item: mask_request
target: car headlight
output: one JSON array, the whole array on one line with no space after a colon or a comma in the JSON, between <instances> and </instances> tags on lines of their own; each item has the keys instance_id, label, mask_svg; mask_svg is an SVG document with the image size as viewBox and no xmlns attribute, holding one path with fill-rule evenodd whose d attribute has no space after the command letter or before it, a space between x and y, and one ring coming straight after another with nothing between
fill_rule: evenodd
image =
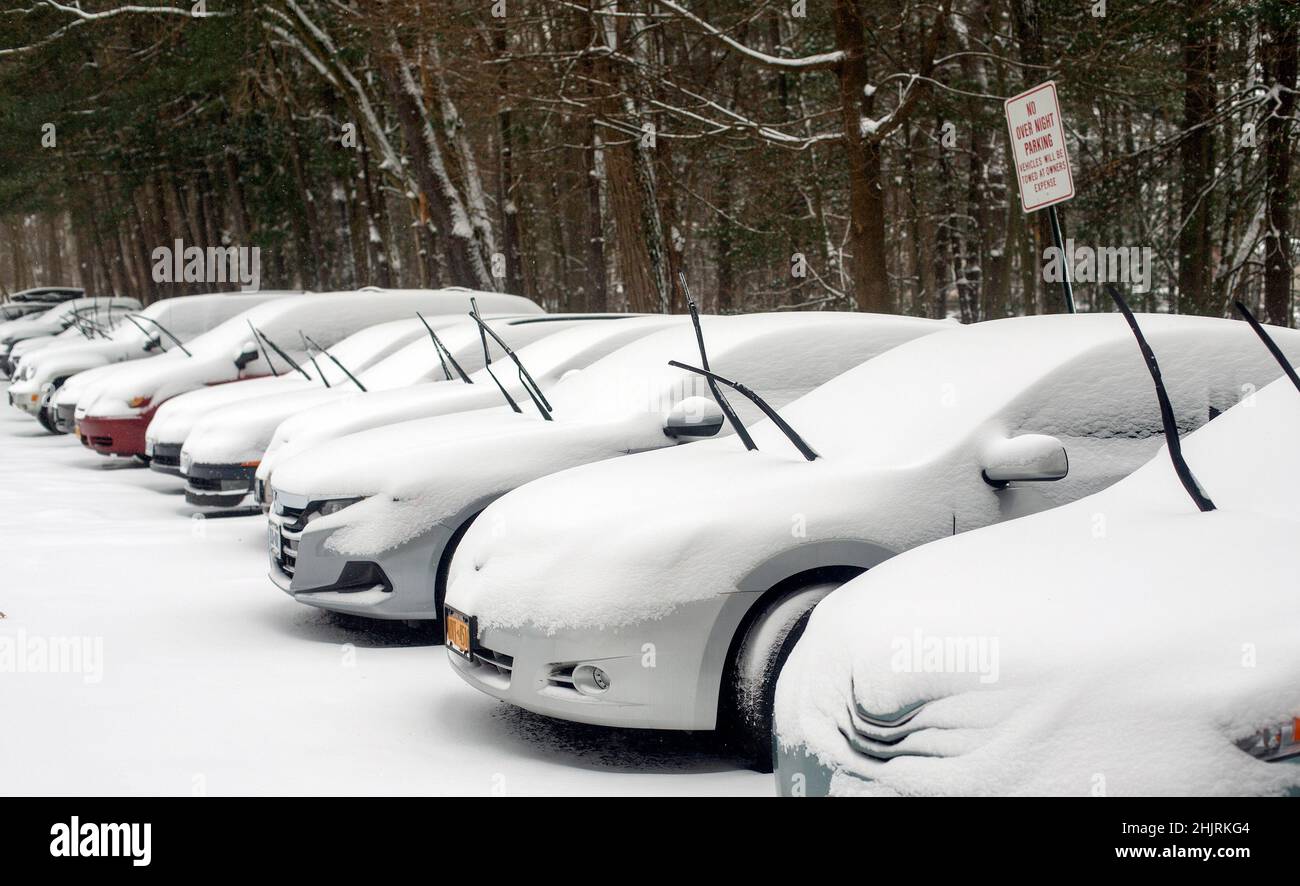
<instances>
[{"instance_id":1,"label":"car headlight","mask_svg":"<svg viewBox=\"0 0 1300 886\"><path fill-rule=\"evenodd\" d=\"M142 408L148 406L151 398L147 396L139 396L131 398L128 402L128 406L132 408Z\"/></svg>"},{"instance_id":2,"label":"car headlight","mask_svg":"<svg viewBox=\"0 0 1300 886\"><path fill-rule=\"evenodd\" d=\"M308 524L317 518L329 516L342 510L362 500L362 497L352 497L327 500L313 507L304 517L304 524Z\"/></svg>"},{"instance_id":3,"label":"car headlight","mask_svg":"<svg viewBox=\"0 0 1300 886\"><path fill-rule=\"evenodd\" d=\"M1237 746L1244 751L1265 762L1277 762L1290 760L1300 757L1300 718L1294 718L1289 722L1285 722L1258 730L1255 734L1237 741Z\"/></svg>"}]
</instances>

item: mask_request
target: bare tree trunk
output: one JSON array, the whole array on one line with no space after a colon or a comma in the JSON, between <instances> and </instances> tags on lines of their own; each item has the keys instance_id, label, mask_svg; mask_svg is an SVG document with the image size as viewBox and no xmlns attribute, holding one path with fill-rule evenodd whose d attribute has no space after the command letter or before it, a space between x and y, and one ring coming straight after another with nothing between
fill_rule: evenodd
<instances>
[{"instance_id":1,"label":"bare tree trunk","mask_svg":"<svg viewBox=\"0 0 1300 886\"><path fill-rule=\"evenodd\" d=\"M1215 87L1214 72L1217 48L1215 25L1209 20L1213 0L1184 0L1183 10L1186 20L1182 51L1184 71L1183 136L1180 148L1180 212L1182 225L1178 238L1178 310L1183 313L1220 314L1223 308L1215 303L1212 285L1212 249L1210 187L1214 171L1214 132L1209 123L1215 108Z\"/></svg>"},{"instance_id":2,"label":"bare tree trunk","mask_svg":"<svg viewBox=\"0 0 1300 886\"><path fill-rule=\"evenodd\" d=\"M1261 54L1266 81L1272 85L1277 100L1265 124L1265 208L1267 226L1265 238L1264 305L1268 322L1287 327L1294 325L1291 295L1294 271L1291 249L1291 206L1293 199L1291 180L1291 143L1289 128L1296 115L1297 59L1297 23L1293 14L1288 20L1285 9L1274 8L1264 21Z\"/></svg>"}]
</instances>

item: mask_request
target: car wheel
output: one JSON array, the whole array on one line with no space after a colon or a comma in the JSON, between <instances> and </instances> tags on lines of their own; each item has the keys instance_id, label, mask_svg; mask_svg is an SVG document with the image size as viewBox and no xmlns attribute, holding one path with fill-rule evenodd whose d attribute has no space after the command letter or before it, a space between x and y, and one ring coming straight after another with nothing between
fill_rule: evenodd
<instances>
[{"instance_id":1,"label":"car wheel","mask_svg":"<svg viewBox=\"0 0 1300 886\"><path fill-rule=\"evenodd\" d=\"M38 410L37 417L39 422L43 428L52 433L59 433L53 422L53 418L50 412L47 408L43 407Z\"/></svg>"},{"instance_id":2,"label":"car wheel","mask_svg":"<svg viewBox=\"0 0 1300 886\"><path fill-rule=\"evenodd\" d=\"M724 743L750 767L760 772L771 772L773 768L772 723L776 684L782 667L802 634L813 609L818 602L843 582L817 582L790 589L763 604L763 609L748 625L726 675L721 727Z\"/></svg>"},{"instance_id":3,"label":"car wheel","mask_svg":"<svg viewBox=\"0 0 1300 886\"><path fill-rule=\"evenodd\" d=\"M151 463L151 457L146 455L137 454L133 457L145 466L149 466Z\"/></svg>"}]
</instances>

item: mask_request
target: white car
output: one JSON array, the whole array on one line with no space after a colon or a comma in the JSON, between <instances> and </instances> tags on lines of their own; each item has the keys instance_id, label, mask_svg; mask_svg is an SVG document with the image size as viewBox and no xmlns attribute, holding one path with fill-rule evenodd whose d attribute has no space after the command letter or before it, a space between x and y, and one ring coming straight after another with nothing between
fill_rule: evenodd
<instances>
[{"instance_id":1,"label":"white car","mask_svg":"<svg viewBox=\"0 0 1300 886\"><path fill-rule=\"evenodd\" d=\"M257 470L258 500L269 509L268 492L275 465L326 441L392 424L496 406L504 403L498 387L489 374L480 371L471 384L441 382L358 393L296 413L276 426ZM567 374L583 368L631 342L682 322L671 315L645 316L621 314L590 316L603 322L542 323L549 318L564 322L565 315L489 324L518 354L544 392ZM469 372L480 370L483 365L480 331L474 324L444 334L443 343L452 350L464 349L470 356L464 367ZM515 368L504 362L498 368L498 379L517 400L528 400ZM495 341L488 341L494 361L502 361L505 355ZM606 319L619 319L619 323L605 323Z\"/></svg>"},{"instance_id":2,"label":"white car","mask_svg":"<svg viewBox=\"0 0 1300 886\"><path fill-rule=\"evenodd\" d=\"M1300 395L1288 379L1278 379L1182 441L1182 455L1215 510L1203 513L1180 484L1166 451L1108 490L1046 514L936 542L899 557L845 586L818 606L785 667L776 692L777 788L782 795L1293 795L1300 792L1300 765L1300 743L1300 597L1297 593L1295 543L1300 534Z\"/></svg>"},{"instance_id":3,"label":"white car","mask_svg":"<svg viewBox=\"0 0 1300 886\"><path fill-rule=\"evenodd\" d=\"M456 390L466 387L455 372L472 373L484 365L482 334L477 325L461 314L427 318L438 337L438 346L417 318L418 337L388 358L353 371L355 382L347 379L327 389L320 385L255 397L254 402L235 402L213 408L188 409L188 428L173 420L159 432L159 440L184 441L178 455L186 478L186 501L199 506L230 507L243 501L253 489L255 472L280 422L301 411L327 404L351 409L373 397L400 396L414 385L420 390L439 386ZM619 327L619 323L609 322L629 315L534 315L493 319L490 315L482 319L511 346L538 340L576 326ZM331 351L343 362L352 365L343 351L346 341ZM206 402L209 391L198 391L178 399L195 397ZM165 405L149 428L151 433L171 403ZM501 357L504 352L492 341L489 352ZM328 358L318 357L317 362L326 363Z\"/></svg>"},{"instance_id":4,"label":"white car","mask_svg":"<svg viewBox=\"0 0 1300 886\"><path fill-rule=\"evenodd\" d=\"M0 370L8 375L11 370L10 353L16 343L29 339L56 336L77 322L92 323L96 315L102 313L105 319L127 310L139 310L141 305L135 298L97 297L73 299L61 302L45 311L27 315L15 320L0 323Z\"/></svg>"},{"instance_id":5,"label":"white car","mask_svg":"<svg viewBox=\"0 0 1300 886\"><path fill-rule=\"evenodd\" d=\"M448 564L461 536L489 503L523 483L568 467L677 444L729 431L700 376L668 365L670 359L699 361L699 345L690 318L679 316L674 327L649 335L560 380L537 400L515 389L519 414L506 407L399 423L328 441L278 464L272 477L271 579L298 602L351 614L390 619L438 619ZM784 404L848 368L904 342L949 327L946 323L894 316L813 312L702 318L701 324L713 366L718 372L739 374L763 390L773 403ZM749 403L737 403L738 421L749 425L760 415ZM515 372L505 360L493 365L500 380ZM474 386L495 384L485 376Z\"/></svg>"},{"instance_id":6,"label":"white car","mask_svg":"<svg viewBox=\"0 0 1300 886\"><path fill-rule=\"evenodd\" d=\"M485 693L542 714L597 725L688 730L722 729L737 754L756 769L771 769L771 699L779 667L813 606L838 586L897 554L933 540L1071 501L1106 487L1148 460L1160 444L1161 425L1143 363L1122 317L1112 314L1025 317L980 323L909 342L829 382L780 413L816 458L809 460L773 421L754 428L755 453L731 439L577 468L523 486L488 507L465 536L451 565L446 598L449 661L462 679ZM1243 323L1199 317L1152 315L1142 321L1163 359L1182 429L1192 430L1237 401L1245 385L1263 386L1280 372ZM1300 356L1300 331L1276 330L1285 349Z\"/></svg>"},{"instance_id":7,"label":"white car","mask_svg":"<svg viewBox=\"0 0 1300 886\"><path fill-rule=\"evenodd\" d=\"M293 371L286 359L275 351L277 347L299 364L309 359L300 336L307 335L325 349L369 325L410 317L417 311L439 314L468 309L470 297L475 295L486 312L534 313L542 310L531 301L517 296L457 289L435 290L365 290L292 296L254 307L195 339L184 354L179 348L151 359L123 366L81 391L75 407L75 419L82 442L99 453L145 457L145 429L159 406L170 398L201 387Z\"/></svg>"},{"instance_id":8,"label":"white car","mask_svg":"<svg viewBox=\"0 0 1300 886\"><path fill-rule=\"evenodd\" d=\"M288 293L260 292L184 296L157 301L135 315L120 322L106 338L87 339L80 336L67 342L57 341L36 354L25 355L9 389L11 403L39 418L48 429L54 430L49 400L68 378L90 369L140 359L176 348L231 317L259 304Z\"/></svg>"}]
</instances>

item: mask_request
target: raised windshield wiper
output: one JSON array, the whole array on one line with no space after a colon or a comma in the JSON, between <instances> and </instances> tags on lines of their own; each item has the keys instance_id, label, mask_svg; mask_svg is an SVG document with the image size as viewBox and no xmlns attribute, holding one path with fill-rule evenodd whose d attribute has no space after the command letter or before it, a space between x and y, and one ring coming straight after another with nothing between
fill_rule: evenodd
<instances>
[{"instance_id":1,"label":"raised windshield wiper","mask_svg":"<svg viewBox=\"0 0 1300 886\"><path fill-rule=\"evenodd\" d=\"M1234 301L1234 306L1259 337L1269 351L1298 390L1300 390L1300 376L1297 375L1296 371L1274 340L1257 320L1252 313L1240 300Z\"/></svg>"},{"instance_id":2,"label":"raised windshield wiper","mask_svg":"<svg viewBox=\"0 0 1300 886\"><path fill-rule=\"evenodd\" d=\"M520 412L519 407L506 391L490 368L490 359L486 336L491 336L517 367L521 384L532 400L542 418L547 421L552 421L551 407L522 362L509 346L493 330L488 327L479 314L475 298L471 298L472 311L470 315L479 326L485 357L485 367L515 412Z\"/></svg>"},{"instance_id":3,"label":"raised windshield wiper","mask_svg":"<svg viewBox=\"0 0 1300 886\"><path fill-rule=\"evenodd\" d=\"M247 324L254 335L254 342L263 358L267 363L273 377L278 377L279 373L271 360L266 348L263 343L263 337L250 320L246 320Z\"/></svg>"},{"instance_id":4,"label":"raised windshield wiper","mask_svg":"<svg viewBox=\"0 0 1300 886\"><path fill-rule=\"evenodd\" d=\"M325 348L320 347L313 339L304 335L304 340L318 351L323 354L333 362L356 386L362 392L367 392L366 387L348 370L346 366Z\"/></svg>"},{"instance_id":5,"label":"raised windshield wiper","mask_svg":"<svg viewBox=\"0 0 1300 886\"><path fill-rule=\"evenodd\" d=\"M329 381L321 370L312 347L308 342L307 338L303 332L299 329L300 338L303 344L304 349L312 363L321 381L327 389L331 388Z\"/></svg>"},{"instance_id":6,"label":"raised windshield wiper","mask_svg":"<svg viewBox=\"0 0 1300 886\"><path fill-rule=\"evenodd\" d=\"M130 320L148 337L148 333L140 325L136 320L142 320L148 322L154 326L165 335L183 352L188 356L193 356L191 352L187 349L178 337L173 334L164 326L159 322L152 318L142 315L133 315L128 313L125 316Z\"/></svg>"},{"instance_id":7,"label":"raised windshield wiper","mask_svg":"<svg viewBox=\"0 0 1300 886\"><path fill-rule=\"evenodd\" d=\"M276 343L263 333L259 333L266 344L272 349L288 364L310 382L311 376L282 349Z\"/></svg>"},{"instance_id":8,"label":"raised windshield wiper","mask_svg":"<svg viewBox=\"0 0 1300 886\"><path fill-rule=\"evenodd\" d=\"M448 362L453 367L464 383L473 385L473 382L445 346L420 312L416 311L417 315L425 327L429 334L439 358L441 365L447 380L454 380L448 368Z\"/></svg>"},{"instance_id":9,"label":"raised windshield wiper","mask_svg":"<svg viewBox=\"0 0 1300 886\"><path fill-rule=\"evenodd\" d=\"M719 388L715 378L705 375L706 381L715 400L735 432L742 441L748 451L756 450L757 446L725 396ZM682 288L692 320L703 367L707 372L710 367L699 318L697 306L689 287L684 272L679 272L679 282Z\"/></svg>"},{"instance_id":10,"label":"raised windshield wiper","mask_svg":"<svg viewBox=\"0 0 1300 886\"><path fill-rule=\"evenodd\" d=\"M1143 335L1131 310L1115 285L1107 284L1107 291L1123 315L1135 337L1155 387L1167 446L1175 472L1188 495L1202 512L1214 511L1216 507L1200 486L1183 455L1174 412L1164 385L1156 357Z\"/></svg>"},{"instance_id":11,"label":"raised windshield wiper","mask_svg":"<svg viewBox=\"0 0 1300 886\"><path fill-rule=\"evenodd\" d=\"M819 456L811 447L770 405L751 389L741 383L730 380L705 369L691 366L672 359L668 365L701 375L711 382L723 384L737 391L752 402L781 430L800 453L809 461L815 460ZM750 449L757 449L755 445Z\"/></svg>"}]
</instances>

